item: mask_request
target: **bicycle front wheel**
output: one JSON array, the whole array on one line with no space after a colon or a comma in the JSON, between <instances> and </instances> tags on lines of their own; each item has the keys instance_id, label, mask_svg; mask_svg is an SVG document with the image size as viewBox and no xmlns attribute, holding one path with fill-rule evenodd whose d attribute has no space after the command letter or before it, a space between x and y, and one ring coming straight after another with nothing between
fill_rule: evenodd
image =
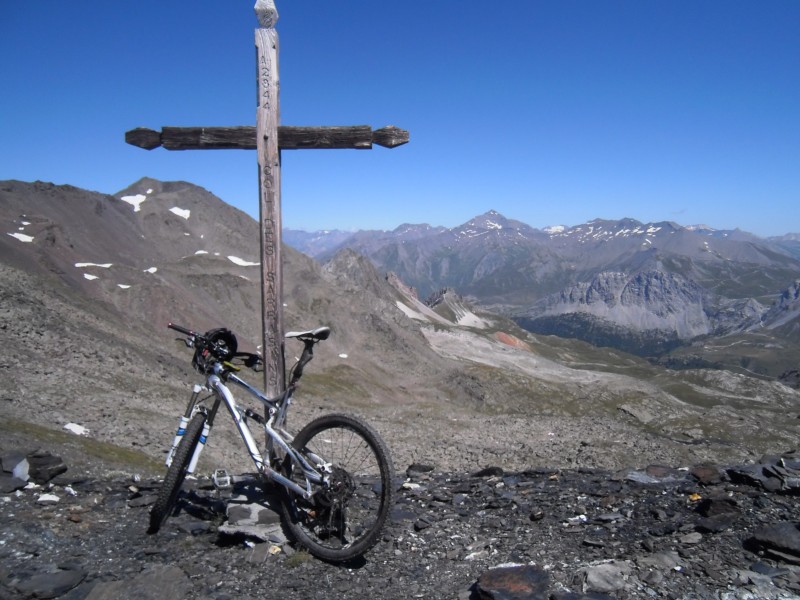
<instances>
[{"instance_id":1,"label":"bicycle front wheel","mask_svg":"<svg viewBox=\"0 0 800 600\"><path fill-rule=\"evenodd\" d=\"M149 526L147 533L152 534L156 533L173 510L183 483L185 479L191 459L199 442L206 419L205 414L197 413L190 422L176 450L165 477L157 499L151 509Z\"/></svg>"},{"instance_id":2,"label":"bicycle front wheel","mask_svg":"<svg viewBox=\"0 0 800 600\"><path fill-rule=\"evenodd\" d=\"M282 508L287 528L296 541L316 557L333 562L343 562L360 556L377 543L391 507L394 473L386 444L372 427L357 417L340 414L331 414L319 418L306 425L294 439L292 444L314 467L329 473L329 485L320 486L312 498L307 500L291 492L287 492ZM305 488L303 476L287 457L284 473Z\"/></svg>"}]
</instances>

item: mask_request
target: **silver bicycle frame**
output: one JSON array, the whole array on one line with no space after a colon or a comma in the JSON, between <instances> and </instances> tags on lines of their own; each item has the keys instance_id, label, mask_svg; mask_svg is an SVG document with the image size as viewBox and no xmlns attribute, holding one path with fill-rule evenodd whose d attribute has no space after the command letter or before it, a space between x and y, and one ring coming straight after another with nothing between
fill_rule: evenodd
<instances>
[{"instance_id":1,"label":"silver bicycle frame","mask_svg":"<svg viewBox=\"0 0 800 600\"><path fill-rule=\"evenodd\" d=\"M329 465L321 464L322 474L286 441L292 438L283 428L287 408L291 401L291 393L279 403L264 396L258 389L231 373L227 374L227 379L244 388L269 408L269 418L264 425L264 430L269 437L293 462L303 472L306 482L305 489L276 471L269 465L268 448L262 455L247 423L244 411L239 408L231 391L220 376L225 368L217 362L214 366L214 372L208 376L206 388L213 392L217 400L224 402L259 473L280 484L307 499L313 495L312 485L325 483L326 473L330 471ZM190 463L189 473L193 472L205 443L199 443ZM202 437L204 442L210 430L207 422ZM196 392L190 401L190 405L198 401ZM320 459L314 455L315 460Z\"/></svg>"}]
</instances>

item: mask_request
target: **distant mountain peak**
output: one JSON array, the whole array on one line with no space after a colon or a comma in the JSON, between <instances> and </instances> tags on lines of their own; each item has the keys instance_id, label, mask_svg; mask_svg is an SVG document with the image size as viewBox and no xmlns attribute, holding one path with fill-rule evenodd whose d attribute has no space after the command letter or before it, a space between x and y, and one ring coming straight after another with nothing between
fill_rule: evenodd
<instances>
[{"instance_id":1,"label":"distant mountain peak","mask_svg":"<svg viewBox=\"0 0 800 600\"><path fill-rule=\"evenodd\" d=\"M501 229L505 226L508 226L508 219L498 212L494 210L491 210L483 214L475 217L463 225L461 226L475 226L487 229Z\"/></svg>"},{"instance_id":2,"label":"distant mountain peak","mask_svg":"<svg viewBox=\"0 0 800 600\"><path fill-rule=\"evenodd\" d=\"M495 210L491 210L481 215L477 216L465 223L448 231L455 236L457 240L462 241L474 238L487 236L491 238L499 237L507 239L521 236L532 235L534 231L531 227L521 222L507 218Z\"/></svg>"},{"instance_id":3,"label":"distant mountain peak","mask_svg":"<svg viewBox=\"0 0 800 600\"><path fill-rule=\"evenodd\" d=\"M432 226L426 223L418 224L407 223L403 223L392 231L393 234L402 235L408 233L418 233L427 232L433 229Z\"/></svg>"}]
</instances>

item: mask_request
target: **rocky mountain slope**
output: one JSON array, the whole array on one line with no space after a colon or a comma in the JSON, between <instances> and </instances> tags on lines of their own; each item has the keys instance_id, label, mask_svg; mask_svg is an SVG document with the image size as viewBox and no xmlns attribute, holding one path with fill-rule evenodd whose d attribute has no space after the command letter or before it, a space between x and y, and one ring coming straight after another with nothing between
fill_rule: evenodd
<instances>
[{"instance_id":1,"label":"rocky mountain slope","mask_svg":"<svg viewBox=\"0 0 800 600\"><path fill-rule=\"evenodd\" d=\"M353 251L341 252L323 265L287 248L285 252L285 317L287 330L329 324L334 334L321 347L305 381L303 400L297 403L298 423L322 411L341 409L364 413L390 441L401 465L422 457L448 468L466 468L488 460L523 469L533 461L559 466L589 465L615 467L641 461L679 464L710 460L736 460L789 447L798 434L798 391L779 382L701 368L676 373L627 354L573 341L530 334L503 316L478 310L449 289L430 307L402 278L377 271L371 262ZM9 422L31 423L44 413L51 428L74 422L88 428L92 437L160 458L194 378L186 350L165 327L170 320L200 329L226 325L238 333L241 346L254 348L260 336L257 227L253 220L191 183L142 180L113 197L47 183L0 182L2 332L8 348L2 409ZM233 431L222 428L208 452L209 465L236 460ZM439 443L443 421L459 434Z\"/></svg>"}]
</instances>

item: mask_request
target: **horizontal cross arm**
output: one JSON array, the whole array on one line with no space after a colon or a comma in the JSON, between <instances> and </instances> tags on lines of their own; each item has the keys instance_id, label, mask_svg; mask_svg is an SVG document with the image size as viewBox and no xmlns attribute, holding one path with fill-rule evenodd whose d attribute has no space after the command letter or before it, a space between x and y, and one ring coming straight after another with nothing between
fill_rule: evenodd
<instances>
[{"instance_id":1,"label":"horizontal cross arm","mask_svg":"<svg viewBox=\"0 0 800 600\"><path fill-rule=\"evenodd\" d=\"M394 126L389 126L374 130L369 126L354 126L301 127L293 126L278 126L278 143L280 149L369 149L375 144L389 148L393 148L409 142L409 132ZM163 127L161 131L144 128L136 128L125 133L126 143L150 150L161 146L169 150L210 149L256 149L256 126L235 126L233 127Z\"/></svg>"},{"instance_id":2,"label":"horizontal cross arm","mask_svg":"<svg viewBox=\"0 0 800 600\"><path fill-rule=\"evenodd\" d=\"M304 127L296 126L278 126L278 142L281 149L329 148L340 149L370 149L373 143L384 147L391 148L407 143L409 139L409 132L393 126L387 126L380 129L374 130L368 125L354 126Z\"/></svg>"}]
</instances>

